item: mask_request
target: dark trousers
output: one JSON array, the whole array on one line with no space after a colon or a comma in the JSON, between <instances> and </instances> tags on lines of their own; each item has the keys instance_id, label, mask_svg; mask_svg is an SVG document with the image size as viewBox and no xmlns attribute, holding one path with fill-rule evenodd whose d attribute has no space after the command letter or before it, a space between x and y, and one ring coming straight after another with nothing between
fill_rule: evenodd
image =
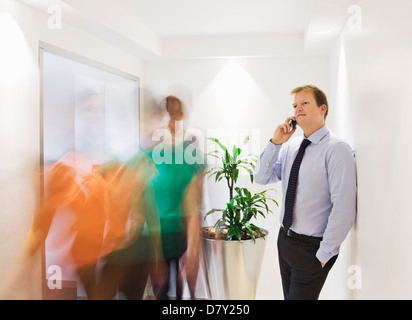
<instances>
[{"instance_id":1,"label":"dark trousers","mask_svg":"<svg viewBox=\"0 0 412 320\"><path fill-rule=\"evenodd\" d=\"M288 236L285 231L281 227L278 237L278 249L279 263L281 275L284 297L287 300L317 300L328 274L337 258L337 255L330 259L323 268L320 262L315 255L319 247L319 243L312 242L294 237Z\"/></svg>"},{"instance_id":2,"label":"dark trousers","mask_svg":"<svg viewBox=\"0 0 412 320\"><path fill-rule=\"evenodd\" d=\"M100 300L110 300L115 298L117 293L118 292L122 293L127 300L140 300L144 298L144 292L148 278L150 265L149 263L136 263L128 265L124 264L119 265L108 262L103 267L99 284L96 291L97 291L94 298Z\"/></svg>"}]
</instances>

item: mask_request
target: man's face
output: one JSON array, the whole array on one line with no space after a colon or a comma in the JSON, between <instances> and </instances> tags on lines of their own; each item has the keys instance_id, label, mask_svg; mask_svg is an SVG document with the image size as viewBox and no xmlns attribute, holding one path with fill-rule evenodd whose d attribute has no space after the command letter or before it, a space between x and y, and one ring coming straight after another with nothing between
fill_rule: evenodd
<instances>
[{"instance_id":1,"label":"man's face","mask_svg":"<svg viewBox=\"0 0 412 320\"><path fill-rule=\"evenodd\" d=\"M304 90L295 94L293 106L294 110L294 114L297 122L300 127L304 130L307 128L313 128L322 126L324 123L324 115L326 111L326 105L318 106L315 98L313 92Z\"/></svg>"}]
</instances>

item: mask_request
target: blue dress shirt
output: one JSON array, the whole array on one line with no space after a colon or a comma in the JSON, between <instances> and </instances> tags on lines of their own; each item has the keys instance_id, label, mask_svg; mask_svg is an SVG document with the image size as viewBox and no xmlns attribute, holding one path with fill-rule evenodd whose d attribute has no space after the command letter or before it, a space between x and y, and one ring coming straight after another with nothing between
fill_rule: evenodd
<instances>
[{"instance_id":1,"label":"blue dress shirt","mask_svg":"<svg viewBox=\"0 0 412 320\"><path fill-rule=\"evenodd\" d=\"M312 142L307 148L300 167L292 225L290 229L297 233L317 237L324 237L315 256L325 264L330 258L339 253L340 246L346 237L354 222L356 214L356 196L357 192L356 177L356 166L354 154L349 145L330 132L327 127L324 126L307 138ZM259 159L255 172L255 181L260 184L268 184L282 181L283 198L280 216L280 220L282 224L284 212L284 204L289 176L293 162L304 137L294 137L281 146L269 142Z\"/></svg>"}]
</instances>

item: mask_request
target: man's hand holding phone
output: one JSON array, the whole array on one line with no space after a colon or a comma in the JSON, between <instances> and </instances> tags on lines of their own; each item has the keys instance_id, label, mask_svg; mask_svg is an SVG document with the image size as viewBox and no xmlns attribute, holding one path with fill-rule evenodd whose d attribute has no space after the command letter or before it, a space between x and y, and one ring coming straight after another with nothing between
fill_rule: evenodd
<instances>
[{"instance_id":1,"label":"man's hand holding phone","mask_svg":"<svg viewBox=\"0 0 412 320\"><path fill-rule=\"evenodd\" d=\"M279 145L284 143L287 142L294 133L296 130L296 121L294 116L290 117L288 117L284 123L279 125L278 126L275 131L271 140L272 144Z\"/></svg>"}]
</instances>

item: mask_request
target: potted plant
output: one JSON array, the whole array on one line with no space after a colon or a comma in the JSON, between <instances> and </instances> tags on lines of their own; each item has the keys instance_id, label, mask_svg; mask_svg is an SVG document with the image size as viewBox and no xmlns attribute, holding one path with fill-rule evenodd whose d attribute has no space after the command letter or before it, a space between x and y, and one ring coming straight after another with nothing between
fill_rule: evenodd
<instances>
[{"instance_id":1,"label":"potted plant","mask_svg":"<svg viewBox=\"0 0 412 320\"><path fill-rule=\"evenodd\" d=\"M253 194L246 188L236 186L240 170L245 169L253 184L253 174L257 159L255 155L244 155L242 149L235 146L230 150L215 138L207 138L216 144L216 149L208 153L208 155L219 159L220 163L209 170L206 174L217 182L225 178L229 192L229 200L224 209L213 209L206 213L206 217L217 212L221 212L221 216L213 226L209 226L202 229L206 277L210 299L235 299L239 300L254 299L266 242L265 237L269 232L255 225L252 221L260 215L264 217L271 212L268 205L269 200L278 205L278 203L266 194L270 189ZM249 143L249 137L245 137L242 147Z\"/></svg>"}]
</instances>

